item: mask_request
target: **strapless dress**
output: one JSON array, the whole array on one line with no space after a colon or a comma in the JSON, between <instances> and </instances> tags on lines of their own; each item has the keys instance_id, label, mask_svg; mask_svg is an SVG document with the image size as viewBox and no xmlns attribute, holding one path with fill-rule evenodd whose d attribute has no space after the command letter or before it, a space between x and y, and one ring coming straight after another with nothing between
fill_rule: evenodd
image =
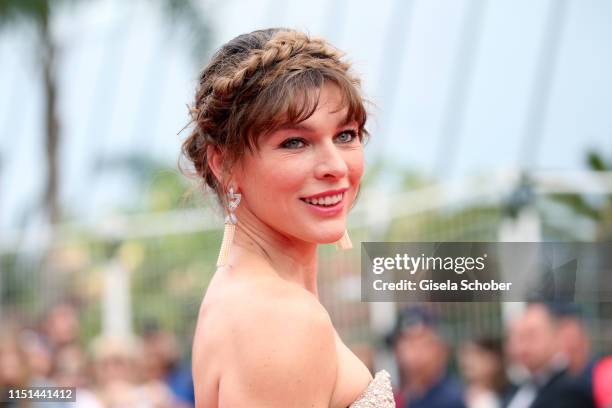
<instances>
[{"instance_id":1,"label":"strapless dress","mask_svg":"<svg viewBox=\"0 0 612 408\"><path fill-rule=\"evenodd\" d=\"M356 401L351 404L348 408L394 408L396 407L393 394L390 374L385 370L381 370L376 373L373 379L365 390Z\"/></svg>"}]
</instances>

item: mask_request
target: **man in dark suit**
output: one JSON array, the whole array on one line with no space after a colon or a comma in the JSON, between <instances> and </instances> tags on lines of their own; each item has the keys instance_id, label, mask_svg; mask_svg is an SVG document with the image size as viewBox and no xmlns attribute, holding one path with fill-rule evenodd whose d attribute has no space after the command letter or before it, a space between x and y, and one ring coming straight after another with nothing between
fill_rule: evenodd
<instances>
[{"instance_id":1,"label":"man in dark suit","mask_svg":"<svg viewBox=\"0 0 612 408\"><path fill-rule=\"evenodd\" d=\"M551 310L550 305L539 302L529 304L524 312L514 324L509 334L509 341L512 357L527 369L530 375L530 379L521 386L507 404L507 408L593 408L592 398L582 389L579 384L569 371L569 358L564 346L560 322L557 317Z\"/></svg>"},{"instance_id":2,"label":"man in dark suit","mask_svg":"<svg viewBox=\"0 0 612 408\"><path fill-rule=\"evenodd\" d=\"M559 328L562 349L568 357L568 371L573 380L571 385L576 388L584 394L591 400L589 406L595 406L595 401L593 395L594 388L593 383L593 376L594 368L597 364L598 360L592 353L591 344L591 340L587 329L584 324L580 307L572 303L557 302L546 304L550 311L557 320Z\"/></svg>"}]
</instances>

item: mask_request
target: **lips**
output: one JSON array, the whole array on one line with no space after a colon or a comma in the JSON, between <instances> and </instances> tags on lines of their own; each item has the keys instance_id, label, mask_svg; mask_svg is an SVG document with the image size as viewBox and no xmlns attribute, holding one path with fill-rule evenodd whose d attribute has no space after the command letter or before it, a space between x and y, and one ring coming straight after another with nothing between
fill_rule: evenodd
<instances>
[{"instance_id":1,"label":"lips","mask_svg":"<svg viewBox=\"0 0 612 408\"><path fill-rule=\"evenodd\" d=\"M329 218L330 217L335 217L341 214L343 210L347 188L343 188L339 189L331 190L305 197L300 198L307 206L308 209L315 215L319 217Z\"/></svg>"},{"instance_id":2,"label":"lips","mask_svg":"<svg viewBox=\"0 0 612 408\"><path fill-rule=\"evenodd\" d=\"M328 207L333 206L341 202L344 196L344 193L340 193L338 194L325 196L323 197L315 198L301 199L305 202L309 204L314 205Z\"/></svg>"},{"instance_id":3,"label":"lips","mask_svg":"<svg viewBox=\"0 0 612 408\"><path fill-rule=\"evenodd\" d=\"M334 196L339 194L343 194L349 189L347 188L338 188L340 189L329 190L315 194L309 196L301 197L300 199L304 200L308 200L324 198Z\"/></svg>"},{"instance_id":4,"label":"lips","mask_svg":"<svg viewBox=\"0 0 612 408\"><path fill-rule=\"evenodd\" d=\"M344 197L347 190L347 188L340 188L342 189L329 190L309 196L300 198L304 202L312 206L315 206L319 208L332 208L343 202Z\"/></svg>"}]
</instances>

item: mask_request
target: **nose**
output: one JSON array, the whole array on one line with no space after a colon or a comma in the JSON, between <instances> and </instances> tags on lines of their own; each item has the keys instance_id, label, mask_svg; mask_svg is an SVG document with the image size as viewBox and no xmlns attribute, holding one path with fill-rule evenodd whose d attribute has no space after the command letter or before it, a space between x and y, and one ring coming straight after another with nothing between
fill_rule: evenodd
<instances>
[{"instance_id":1,"label":"nose","mask_svg":"<svg viewBox=\"0 0 612 408\"><path fill-rule=\"evenodd\" d=\"M348 166L338 147L331 141L320 146L316 153L317 162L315 168L315 177L321 179L331 179L344 177L348 171Z\"/></svg>"}]
</instances>

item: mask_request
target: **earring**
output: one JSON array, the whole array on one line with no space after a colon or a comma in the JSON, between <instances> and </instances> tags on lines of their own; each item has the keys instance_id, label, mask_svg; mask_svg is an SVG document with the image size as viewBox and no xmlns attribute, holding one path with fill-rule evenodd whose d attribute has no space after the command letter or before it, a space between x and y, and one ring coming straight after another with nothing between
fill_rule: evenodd
<instances>
[{"instance_id":1,"label":"earring","mask_svg":"<svg viewBox=\"0 0 612 408\"><path fill-rule=\"evenodd\" d=\"M233 187L229 187L228 198L228 213L225 218L224 225L224 231L220 251L216 265L217 267L225 265L227 259L229 255L230 249L233 241L237 219L234 213L240 202L241 198L241 194L235 193Z\"/></svg>"},{"instance_id":2,"label":"earring","mask_svg":"<svg viewBox=\"0 0 612 408\"><path fill-rule=\"evenodd\" d=\"M336 246L337 250L341 250L340 249L344 250L351 249L353 246L347 231L346 229L342 237L336 242Z\"/></svg>"}]
</instances>

